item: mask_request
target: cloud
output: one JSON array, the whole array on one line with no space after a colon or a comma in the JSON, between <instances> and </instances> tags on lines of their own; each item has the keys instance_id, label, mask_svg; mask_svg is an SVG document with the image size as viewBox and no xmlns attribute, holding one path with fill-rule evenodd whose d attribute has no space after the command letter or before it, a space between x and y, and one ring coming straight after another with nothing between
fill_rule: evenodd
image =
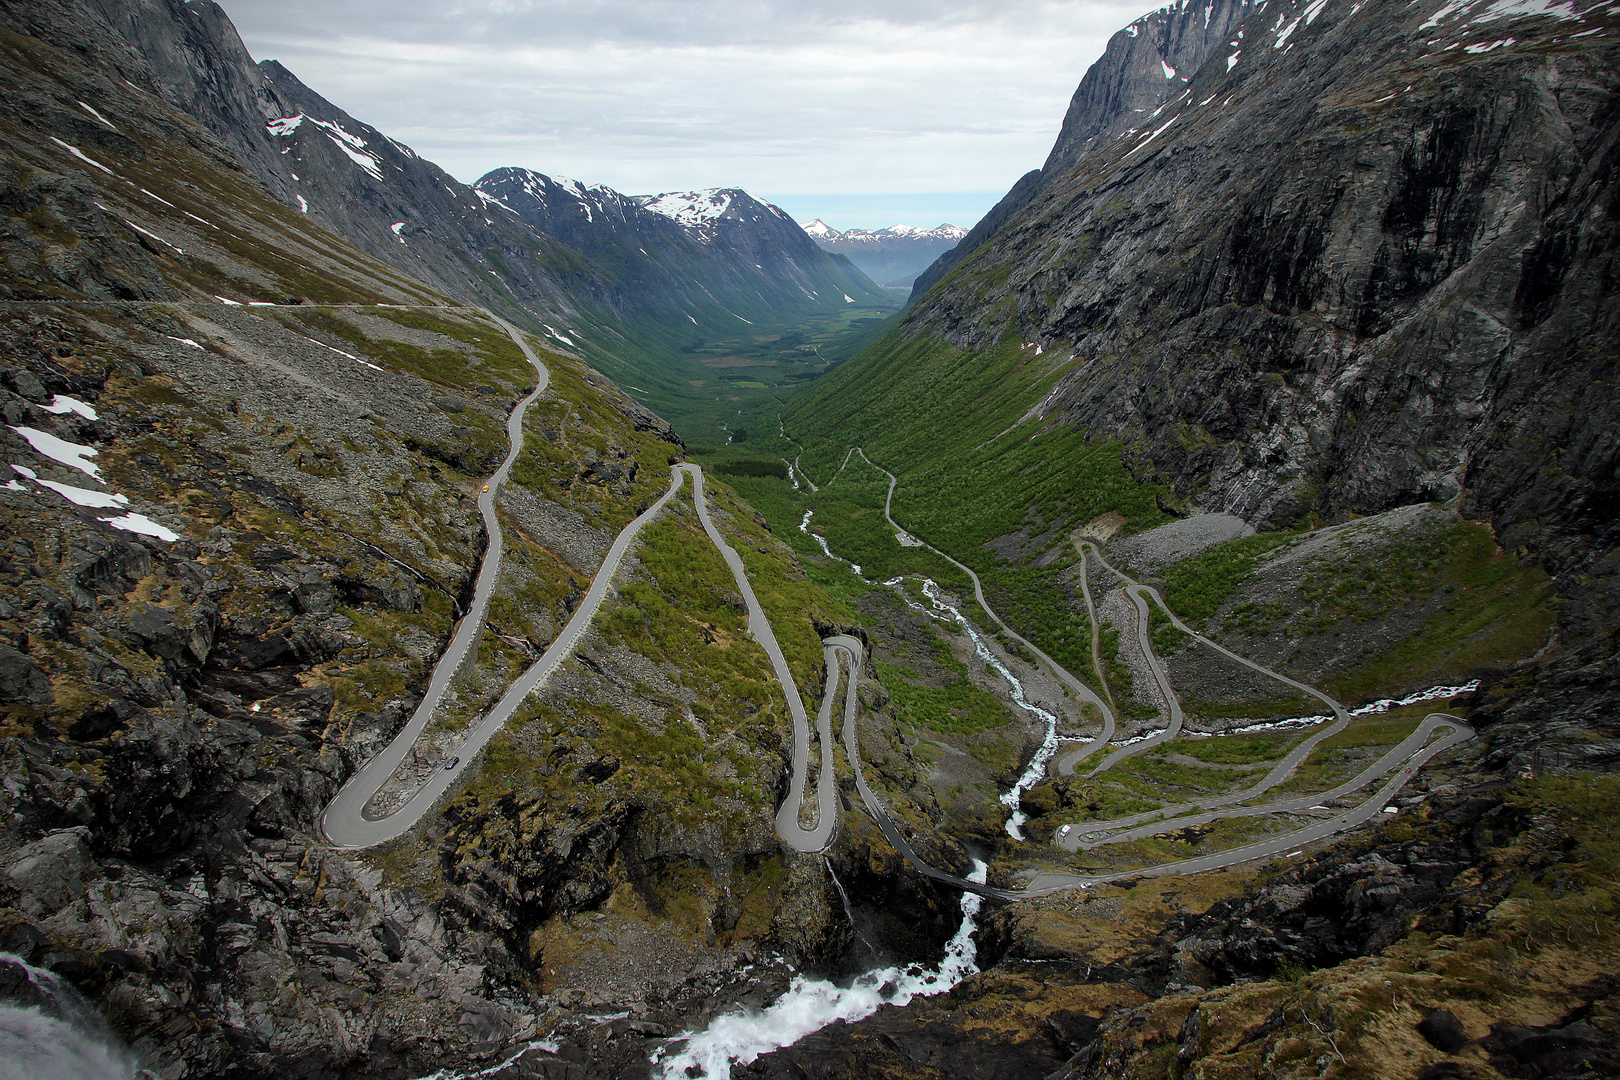
<instances>
[{"instance_id":1,"label":"cloud","mask_svg":"<svg viewBox=\"0 0 1620 1080\"><path fill-rule=\"evenodd\" d=\"M1112 33L1140 14L1146 5L1115 0L938 0L760 0L720 3L703 0L463 0L449 3L306 0L226 0L223 4L255 57L278 59L318 92L468 181L500 165L519 165L639 193L736 184L767 196L773 191L839 194L1001 191L1045 158L1076 83Z\"/></svg>"}]
</instances>

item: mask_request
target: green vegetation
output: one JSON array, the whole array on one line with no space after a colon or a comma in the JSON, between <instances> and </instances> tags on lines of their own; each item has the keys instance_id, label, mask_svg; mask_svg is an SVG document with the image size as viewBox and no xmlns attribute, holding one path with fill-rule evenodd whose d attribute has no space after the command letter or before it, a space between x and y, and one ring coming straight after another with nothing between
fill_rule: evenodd
<instances>
[{"instance_id":1,"label":"green vegetation","mask_svg":"<svg viewBox=\"0 0 1620 1080\"><path fill-rule=\"evenodd\" d=\"M667 463L674 448L650 431L638 431L628 417L602 400L602 393L591 386L579 361L555 354L544 355L550 376L547 392L529 408L525 418L523 448L510 472L514 481L581 515L590 525L615 534L669 485Z\"/></svg>"},{"instance_id":2,"label":"green vegetation","mask_svg":"<svg viewBox=\"0 0 1620 1080\"><path fill-rule=\"evenodd\" d=\"M1122 465L1118 443L1089 443L1071 430L1023 417L1029 402L1045 392L1063 369L1013 343L971 354L926 337L905 341L892 331L862 357L812 383L782 411L787 431L803 442L802 466L822 485L817 493L771 478L739 479L739 490L771 520L774 531L805 557L820 555L815 540L797 530L806 509L814 511L810 528L824 536L835 553L860 565L870 580L920 573L962 594L969 588L963 574L925 548L900 546L882 514L889 479L848 448L862 444L875 463L897 474L892 514L906 531L970 566L981 576L989 601L1013 628L1083 678L1090 667L1090 628L1074 587L1068 532L1105 511L1118 510L1138 529L1166 520L1150 488L1137 484ZM751 456L767 450L790 460L800 455L799 446L780 435L774 410L748 417ZM833 590L849 575L839 566L825 582ZM714 467L737 451L720 448L708 463ZM1055 558L1036 559L1055 548Z\"/></svg>"},{"instance_id":3,"label":"green vegetation","mask_svg":"<svg viewBox=\"0 0 1620 1080\"><path fill-rule=\"evenodd\" d=\"M968 578L948 562L925 548L900 546L882 514L888 479L854 455L835 483L826 484L815 494L804 488L795 492L784 479L774 476L737 476L734 481L738 493L767 517L775 534L813 564L825 559L814 538L799 528L805 509L814 511L809 530L824 537L835 554L860 564L867 580L880 581L903 575L930 576L943 586L963 593L971 588ZM832 580L854 577L846 567L839 563L829 568ZM713 466L718 471L727 471L723 460Z\"/></svg>"},{"instance_id":4,"label":"green vegetation","mask_svg":"<svg viewBox=\"0 0 1620 1080\"><path fill-rule=\"evenodd\" d=\"M1329 681L1328 690L1344 700L1354 700L1396 687L1443 681L1482 666L1516 661L1534 653L1545 641L1555 617L1554 587L1541 566L1509 557L1497 545L1488 524L1460 521L1402 546L1408 553L1398 555L1418 597L1443 597L1443 605L1416 631L1381 656L1348 676ZM1421 557L1425 547L1439 551L1438 560ZM1346 603L1358 602L1356 595L1336 594ZM1361 603L1382 603L1367 596Z\"/></svg>"},{"instance_id":5,"label":"green vegetation","mask_svg":"<svg viewBox=\"0 0 1620 1080\"><path fill-rule=\"evenodd\" d=\"M942 688L921 686L909 680L904 669L882 661L874 661L873 666L888 691L901 719L910 724L949 734L971 735L1007 724L1012 718L1008 709L996 696L975 686L962 674Z\"/></svg>"},{"instance_id":6,"label":"green vegetation","mask_svg":"<svg viewBox=\"0 0 1620 1080\"><path fill-rule=\"evenodd\" d=\"M1340 733L1325 740L1312 753L1329 753L1335 750L1370 747L1386 748L1396 745L1412 733L1418 725L1415 720L1390 720L1353 723Z\"/></svg>"},{"instance_id":7,"label":"green vegetation","mask_svg":"<svg viewBox=\"0 0 1620 1080\"><path fill-rule=\"evenodd\" d=\"M728 295L724 306L700 289L694 289L681 308L688 318L614 317L595 326L587 313L571 336L587 360L675 425L684 437L700 444L744 443L748 432L775 434L778 396L811 381L849 353L849 341L863 340L890 318L899 301L879 292L857 296L857 303L846 303L841 295L824 298L801 295L771 298Z\"/></svg>"},{"instance_id":8,"label":"green vegetation","mask_svg":"<svg viewBox=\"0 0 1620 1080\"><path fill-rule=\"evenodd\" d=\"M1190 638L1187 634L1176 627L1162 608L1150 600L1149 605L1150 638L1153 649L1161 657L1168 657L1179 649Z\"/></svg>"},{"instance_id":9,"label":"green vegetation","mask_svg":"<svg viewBox=\"0 0 1620 1080\"><path fill-rule=\"evenodd\" d=\"M721 474L737 477L773 477L783 480L788 479L788 466L784 461L778 460L739 459L718 462L714 467L714 471Z\"/></svg>"},{"instance_id":10,"label":"green vegetation","mask_svg":"<svg viewBox=\"0 0 1620 1080\"><path fill-rule=\"evenodd\" d=\"M1261 556L1295 537L1293 533L1263 533L1257 535L1233 539L1176 564L1164 572L1166 602L1184 621L1196 625L1204 623L1222 606L1252 569Z\"/></svg>"},{"instance_id":11,"label":"green vegetation","mask_svg":"<svg viewBox=\"0 0 1620 1080\"><path fill-rule=\"evenodd\" d=\"M1620 776L1585 773L1570 775L1545 776L1517 782L1508 804L1525 813L1555 812L1576 842L1554 873L1519 881L1512 893L1530 902L1526 917L1533 929L1544 933L1554 924L1567 921L1570 914L1586 917L1580 921L1596 927L1595 915L1602 912L1604 927L1613 928L1616 884L1620 879L1620 840L1614 835L1613 824L1620 812Z\"/></svg>"},{"instance_id":12,"label":"green vegetation","mask_svg":"<svg viewBox=\"0 0 1620 1080\"><path fill-rule=\"evenodd\" d=\"M1142 778L1158 785L1161 792L1178 797L1196 797L1200 795L1223 793L1253 783L1254 777L1248 769L1218 768L1202 768L1170 760L1171 745L1160 745L1152 750L1124 760L1101 777L1108 777L1115 773ZM1173 744L1178 751L1180 742Z\"/></svg>"},{"instance_id":13,"label":"green vegetation","mask_svg":"<svg viewBox=\"0 0 1620 1080\"><path fill-rule=\"evenodd\" d=\"M1131 693L1132 679L1129 670L1119 658L1119 630L1111 625L1104 625L1099 634L1099 651L1104 673L1109 685L1109 689L1116 701L1128 701Z\"/></svg>"},{"instance_id":14,"label":"green vegetation","mask_svg":"<svg viewBox=\"0 0 1620 1080\"><path fill-rule=\"evenodd\" d=\"M1240 735L1180 739L1175 744L1176 752L1208 763L1250 764L1280 760L1301 736L1287 736L1269 733L1256 733Z\"/></svg>"}]
</instances>

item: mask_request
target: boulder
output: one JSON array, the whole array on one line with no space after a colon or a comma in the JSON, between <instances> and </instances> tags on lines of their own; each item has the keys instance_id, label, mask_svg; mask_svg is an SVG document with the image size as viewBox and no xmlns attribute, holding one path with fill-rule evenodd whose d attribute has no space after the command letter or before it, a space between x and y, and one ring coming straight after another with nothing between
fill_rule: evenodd
<instances>
[{"instance_id":1,"label":"boulder","mask_svg":"<svg viewBox=\"0 0 1620 1080\"><path fill-rule=\"evenodd\" d=\"M18 907L31 916L40 917L52 914L79 899L83 894L86 882L100 877L100 872L86 844L88 829L78 827L54 832L17 851L6 871L7 880L22 894Z\"/></svg>"},{"instance_id":2,"label":"boulder","mask_svg":"<svg viewBox=\"0 0 1620 1080\"><path fill-rule=\"evenodd\" d=\"M19 702L29 704L47 704L53 699L50 681L28 656L9 646L0 646L0 701Z\"/></svg>"}]
</instances>

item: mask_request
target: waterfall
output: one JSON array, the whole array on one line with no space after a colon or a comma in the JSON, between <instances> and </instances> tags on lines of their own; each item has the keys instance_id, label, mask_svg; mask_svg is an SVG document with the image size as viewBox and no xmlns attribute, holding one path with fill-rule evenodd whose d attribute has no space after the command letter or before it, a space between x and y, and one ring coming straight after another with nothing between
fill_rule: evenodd
<instances>
[{"instance_id":1,"label":"waterfall","mask_svg":"<svg viewBox=\"0 0 1620 1080\"><path fill-rule=\"evenodd\" d=\"M874 943L861 931L847 893L835 873L830 860L823 856L823 862L840 897L845 915L855 936L866 948L870 956L877 960L882 954Z\"/></svg>"},{"instance_id":2,"label":"waterfall","mask_svg":"<svg viewBox=\"0 0 1620 1080\"><path fill-rule=\"evenodd\" d=\"M726 1080L733 1063L748 1064L761 1055L790 1044L837 1020L856 1021L867 1017L884 1004L906 1006L913 998L943 993L977 971L976 948L972 938L982 897L964 892L960 904L962 920L938 967L931 970L916 964L872 970L856 977L846 988L829 981L795 977L788 991L765 1009L755 1013L730 1014L717 1018L708 1028L673 1041L686 1043L678 1052L667 1054L668 1047L653 1056L659 1080L685 1080L687 1076ZM983 883L989 867L976 859L968 879Z\"/></svg>"},{"instance_id":3,"label":"waterfall","mask_svg":"<svg viewBox=\"0 0 1620 1080\"><path fill-rule=\"evenodd\" d=\"M38 968L13 955L0 952L0 986L6 986L17 1000L0 1002L0 1068L7 1080L135 1080L152 1077L113 1033L96 1009L62 978L49 970Z\"/></svg>"}]
</instances>

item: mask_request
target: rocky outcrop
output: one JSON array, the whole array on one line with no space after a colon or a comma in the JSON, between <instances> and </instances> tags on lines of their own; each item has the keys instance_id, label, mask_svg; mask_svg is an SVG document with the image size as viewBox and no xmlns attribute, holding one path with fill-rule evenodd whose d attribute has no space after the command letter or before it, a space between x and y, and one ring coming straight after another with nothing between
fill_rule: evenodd
<instances>
[{"instance_id":1,"label":"rocky outcrop","mask_svg":"<svg viewBox=\"0 0 1620 1080\"><path fill-rule=\"evenodd\" d=\"M1615 242L1600 208L1613 199L1612 89L1603 90L1614 44L1600 25L1577 43L1554 17L1472 22L1460 11L1425 29L1431 5L1394 10L1300 5L1258 13L1192 52L1220 45L1150 120L1122 130L1096 113L1104 99L1130 104L1117 68L1135 53L1122 52L1094 71L1026 205L916 309L908 325L978 349L1014 327L1024 340L1074 355L1044 413L1095 435L1127 438L1136 467L1210 507L1276 526L1315 509L1328 518L1468 492L1479 511L1588 533L1598 526L1615 463L1602 447L1616 420L1597 398L1614 295L1603 287ZM1568 446L1545 482L1527 482L1551 446ZM1425 55L1429 74L1409 71ZM1518 43L1485 47L1511 33Z\"/></svg>"},{"instance_id":2,"label":"rocky outcrop","mask_svg":"<svg viewBox=\"0 0 1620 1080\"><path fill-rule=\"evenodd\" d=\"M1292 1061L1321 1076L1351 1062L1383 1076L1467 1076L1470 1063L1533 1076L1601 1076L1617 1045L1611 936L1550 941L1549 933L1571 933L1593 897L1585 874L1611 797L1567 786L1568 802L1497 783L1442 786L1401 811L1413 818L1380 833L1347 837L1328 850L1245 881L1143 879L999 909L985 917L978 950L986 970L944 995L878 1011L860 1022L835 1024L749 1065L743 1075L765 1077L904 1077L1045 1076L1070 1080L1135 1075L1255 1076ZM1599 954L1532 981L1524 972L1588 950ZM1540 901L1532 918L1523 905L1549 887L1568 899ZM1513 964L1500 964L1505 948L1525 950Z\"/></svg>"},{"instance_id":3,"label":"rocky outcrop","mask_svg":"<svg viewBox=\"0 0 1620 1080\"><path fill-rule=\"evenodd\" d=\"M1072 98L1053 148L1042 168L1026 174L959 243L920 274L914 284L913 299L922 296L954 266L1003 229L1039 193L1089 152L1126 131L1141 130L1167 103L1180 96L1199 69L1226 44L1257 6L1254 0L1206 0L1200 3L1178 4L1149 13L1113 35L1101 57L1087 71Z\"/></svg>"}]
</instances>

